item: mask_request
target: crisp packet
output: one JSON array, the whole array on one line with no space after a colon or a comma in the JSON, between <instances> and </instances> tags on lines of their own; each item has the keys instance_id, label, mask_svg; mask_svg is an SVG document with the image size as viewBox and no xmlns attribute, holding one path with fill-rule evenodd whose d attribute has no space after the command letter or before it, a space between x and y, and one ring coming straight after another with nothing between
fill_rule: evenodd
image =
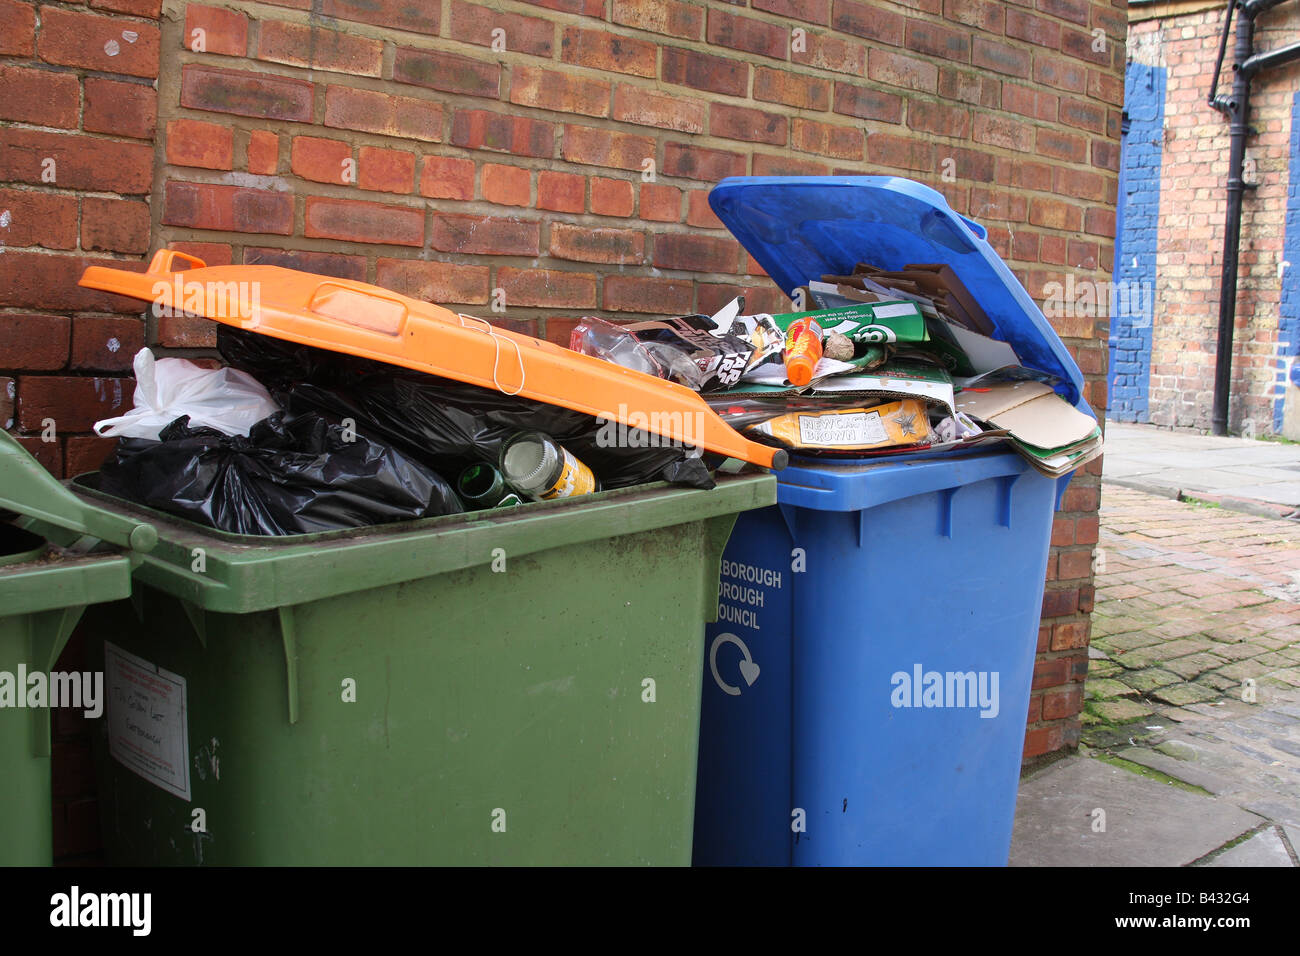
<instances>
[{"instance_id":1,"label":"crisp packet","mask_svg":"<svg viewBox=\"0 0 1300 956\"><path fill-rule=\"evenodd\" d=\"M863 406L820 411L793 411L744 427L744 432L752 438L800 452L817 451L838 452L861 451L929 442L930 428L925 404L919 400L907 399L868 407Z\"/></svg>"}]
</instances>

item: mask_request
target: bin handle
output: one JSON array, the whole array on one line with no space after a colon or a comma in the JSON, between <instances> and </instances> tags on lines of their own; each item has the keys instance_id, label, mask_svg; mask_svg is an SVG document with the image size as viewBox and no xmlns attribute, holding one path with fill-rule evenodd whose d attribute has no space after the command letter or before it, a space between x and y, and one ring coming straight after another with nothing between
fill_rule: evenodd
<instances>
[{"instance_id":1,"label":"bin handle","mask_svg":"<svg viewBox=\"0 0 1300 956\"><path fill-rule=\"evenodd\" d=\"M157 251L147 267L146 273L151 275L157 273L169 273L176 271L173 267L176 259L181 259L188 263L191 268L206 268L206 262L201 258L176 250L163 248Z\"/></svg>"},{"instance_id":2,"label":"bin handle","mask_svg":"<svg viewBox=\"0 0 1300 956\"><path fill-rule=\"evenodd\" d=\"M75 496L55 478L9 433L0 430L0 507L66 529L142 553L150 552L158 542L158 532L152 524L138 521L93 507Z\"/></svg>"}]
</instances>

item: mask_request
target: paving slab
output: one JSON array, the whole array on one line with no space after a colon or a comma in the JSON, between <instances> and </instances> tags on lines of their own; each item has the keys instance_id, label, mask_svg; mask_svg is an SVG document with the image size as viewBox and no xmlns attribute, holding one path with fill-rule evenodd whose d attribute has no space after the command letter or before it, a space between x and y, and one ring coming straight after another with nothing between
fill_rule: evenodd
<instances>
[{"instance_id":1,"label":"paving slab","mask_svg":"<svg viewBox=\"0 0 1300 956\"><path fill-rule=\"evenodd\" d=\"M1289 823L1282 826L1282 830L1288 844L1293 855L1300 859L1300 825L1293 825Z\"/></svg>"},{"instance_id":2,"label":"paving slab","mask_svg":"<svg viewBox=\"0 0 1300 956\"><path fill-rule=\"evenodd\" d=\"M1263 799L1240 804L1244 809L1279 823L1287 835L1293 849L1300 851L1300 815L1300 807L1288 804Z\"/></svg>"},{"instance_id":3,"label":"paving slab","mask_svg":"<svg viewBox=\"0 0 1300 956\"><path fill-rule=\"evenodd\" d=\"M1140 776L1087 755L1063 759L1021 782L1010 860L1011 866L1185 866L1260 825L1264 820L1229 803ZM1094 832L1096 809L1104 811L1105 832Z\"/></svg>"},{"instance_id":4,"label":"paving slab","mask_svg":"<svg viewBox=\"0 0 1300 956\"><path fill-rule=\"evenodd\" d=\"M1157 688L1177 683L1181 680L1178 675L1154 666L1141 670L1131 670L1121 675L1118 680L1138 692L1145 693L1152 691ZM1170 703L1179 703L1175 701L1164 701ZM1124 657L1119 658L1123 661Z\"/></svg>"},{"instance_id":5,"label":"paving slab","mask_svg":"<svg viewBox=\"0 0 1300 956\"><path fill-rule=\"evenodd\" d=\"M1150 695L1154 700L1182 707L1192 703L1212 700L1218 697L1218 692L1192 683L1183 683L1163 686L1151 691Z\"/></svg>"},{"instance_id":6,"label":"paving slab","mask_svg":"<svg viewBox=\"0 0 1300 956\"><path fill-rule=\"evenodd\" d=\"M1238 464L1233 467L1244 473L1248 473L1266 479L1270 482L1277 481L1295 481L1300 472L1300 466L1287 463L1283 464L1273 464L1265 462L1258 464Z\"/></svg>"},{"instance_id":7,"label":"paving slab","mask_svg":"<svg viewBox=\"0 0 1300 956\"><path fill-rule=\"evenodd\" d=\"M1164 669L1176 674L1185 679L1190 680L1205 672L1224 666L1228 661L1221 656L1211 653L1195 653L1175 660L1167 661L1162 665Z\"/></svg>"},{"instance_id":8,"label":"paving slab","mask_svg":"<svg viewBox=\"0 0 1300 956\"><path fill-rule=\"evenodd\" d=\"M1225 494L1229 488L1250 484L1257 480L1254 476L1239 472L1232 468L1207 466L1202 468L1163 468L1151 473L1164 485L1172 485L1187 493L1201 491Z\"/></svg>"},{"instance_id":9,"label":"paving slab","mask_svg":"<svg viewBox=\"0 0 1300 956\"><path fill-rule=\"evenodd\" d=\"M1205 865L1211 867L1294 867L1294 864L1284 843L1274 828L1268 828L1210 860Z\"/></svg>"},{"instance_id":10,"label":"paving slab","mask_svg":"<svg viewBox=\"0 0 1300 956\"><path fill-rule=\"evenodd\" d=\"M1106 431L1107 444L1123 445L1136 451L1143 449L1159 449L1228 450L1244 448L1284 449L1291 447L1283 443L1273 443L1233 436L1216 436L1201 434L1188 430L1176 430L1149 424L1108 422Z\"/></svg>"},{"instance_id":11,"label":"paving slab","mask_svg":"<svg viewBox=\"0 0 1300 956\"><path fill-rule=\"evenodd\" d=\"M1237 484L1216 488L1219 494L1250 500L1270 501L1291 506L1300 506L1300 482L1289 477L1271 482L1260 484Z\"/></svg>"},{"instance_id":12,"label":"paving slab","mask_svg":"<svg viewBox=\"0 0 1300 956\"><path fill-rule=\"evenodd\" d=\"M1108 440L1106 452L1117 452L1117 466L1130 472L1195 471L1211 464L1218 468L1277 468L1279 463L1274 459L1262 458L1238 450L1211 452L1201 449L1186 449L1153 452L1149 450L1134 452Z\"/></svg>"},{"instance_id":13,"label":"paving slab","mask_svg":"<svg viewBox=\"0 0 1300 956\"><path fill-rule=\"evenodd\" d=\"M1160 772L1168 776L1208 791L1211 795L1218 796L1235 792L1238 788L1232 778L1205 768L1197 760L1197 753L1184 742L1167 741L1152 749L1141 747L1130 747L1119 751L1118 756Z\"/></svg>"},{"instance_id":14,"label":"paving slab","mask_svg":"<svg viewBox=\"0 0 1300 956\"><path fill-rule=\"evenodd\" d=\"M1099 679L1111 678L1123 672L1123 668L1119 665L1110 660L1092 660L1089 665L1088 675L1090 680L1094 678Z\"/></svg>"},{"instance_id":15,"label":"paving slab","mask_svg":"<svg viewBox=\"0 0 1300 956\"><path fill-rule=\"evenodd\" d=\"M1120 681L1108 678L1098 678L1088 680L1086 687L1088 697L1098 700L1104 700L1122 697L1130 697L1139 693L1136 689Z\"/></svg>"},{"instance_id":16,"label":"paving slab","mask_svg":"<svg viewBox=\"0 0 1300 956\"><path fill-rule=\"evenodd\" d=\"M1091 711L1110 724L1120 724L1137 720L1151 713L1153 708L1141 702L1118 698L1098 701L1091 704Z\"/></svg>"},{"instance_id":17,"label":"paving slab","mask_svg":"<svg viewBox=\"0 0 1300 956\"><path fill-rule=\"evenodd\" d=\"M1263 503L1287 511L1300 507L1300 445L1220 436L1208 436L1145 425L1108 422L1106 428L1106 452L1103 462L1103 479L1139 488L1166 497L1200 492L1222 498L1220 505L1257 514L1267 514L1257 507Z\"/></svg>"}]
</instances>

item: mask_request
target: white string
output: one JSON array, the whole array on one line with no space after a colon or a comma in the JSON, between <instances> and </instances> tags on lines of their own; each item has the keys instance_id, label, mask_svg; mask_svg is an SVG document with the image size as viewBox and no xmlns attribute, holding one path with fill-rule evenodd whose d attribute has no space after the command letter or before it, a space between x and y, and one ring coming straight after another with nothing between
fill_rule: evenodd
<instances>
[{"instance_id":1,"label":"white string","mask_svg":"<svg viewBox=\"0 0 1300 956\"><path fill-rule=\"evenodd\" d=\"M483 332L493 339L495 348L492 376L493 385L502 393L509 396L514 396L520 394L524 388L526 380L526 370L523 363L519 345L514 339L506 339L498 334L494 328L484 319L462 313L456 313L462 327ZM506 341L515 348L521 379L520 386L514 391L509 391L501 385L498 379L498 371L502 341ZM466 319L483 324L481 328L466 325Z\"/></svg>"}]
</instances>

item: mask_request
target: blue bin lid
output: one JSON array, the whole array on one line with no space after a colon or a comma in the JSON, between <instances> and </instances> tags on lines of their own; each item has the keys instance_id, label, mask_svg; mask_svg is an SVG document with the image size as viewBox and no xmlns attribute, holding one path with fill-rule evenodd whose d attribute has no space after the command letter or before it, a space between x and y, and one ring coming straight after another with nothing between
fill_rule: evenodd
<instances>
[{"instance_id":1,"label":"blue bin lid","mask_svg":"<svg viewBox=\"0 0 1300 956\"><path fill-rule=\"evenodd\" d=\"M825 274L849 274L860 261L893 271L911 264L948 264L986 311L999 337L1011 345L1025 365L1060 377L1056 392L1089 415L1094 414L1083 397L1083 379L1079 368L1033 299L990 245L985 227L953 211L939 192L915 181L893 176L834 176L826 177L729 177L710 192L709 202L716 215L788 296L798 287Z\"/></svg>"}]
</instances>

